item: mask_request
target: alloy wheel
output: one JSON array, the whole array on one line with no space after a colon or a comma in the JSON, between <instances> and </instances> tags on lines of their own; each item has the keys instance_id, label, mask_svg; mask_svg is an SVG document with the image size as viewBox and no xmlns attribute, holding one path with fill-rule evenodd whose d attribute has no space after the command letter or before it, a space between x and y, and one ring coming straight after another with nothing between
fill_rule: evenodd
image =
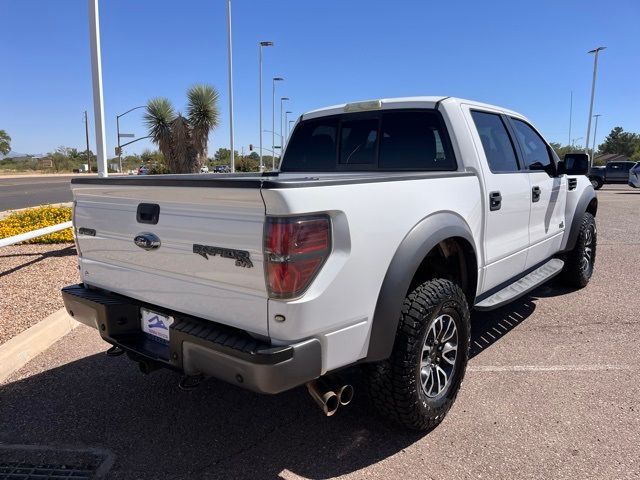
<instances>
[{"instance_id":1,"label":"alloy wheel","mask_svg":"<svg viewBox=\"0 0 640 480\"><path fill-rule=\"evenodd\" d=\"M420 380L423 393L430 398L434 398L442 394L451 381L454 371L457 357L458 339L458 333L454 319L449 315L443 314L434 319L429 326L423 347L420 368Z\"/></svg>"},{"instance_id":2,"label":"alloy wheel","mask_svg":"<svg viewBox=\"0 0 640 480\"><path fill-rule=\"evenodd\" d=\"M591 224L585 231L585 235L583 256L581 262L581 267L584 272L588 272L591 267L593 263L594 245L594 228Z\"/></svg>"}]
</instances>

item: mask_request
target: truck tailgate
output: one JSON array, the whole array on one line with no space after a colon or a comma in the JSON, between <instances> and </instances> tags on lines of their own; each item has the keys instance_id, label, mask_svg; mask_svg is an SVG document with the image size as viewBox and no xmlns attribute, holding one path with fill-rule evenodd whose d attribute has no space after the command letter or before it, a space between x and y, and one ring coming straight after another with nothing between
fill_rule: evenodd
<instances>
[{"instance_id":1,"label":"truck tailgate","mask_svg":"<svg viewBox=\"0 0 640 480\"><path fill-rule=\"evenodd\" d=\"M75 206L74 221L79 249L81 276L84 283L111 291L162 307L233 326L255 333L267 335L267 295L264 277L262 243L265 209L259 188L234 188L129 185L123 184L73 184ZM159 205L159 216L156 224L142 223L136 218L140 203ZM149 250L142 248L133 241L140 234L151 234L160 240L160 247ZM243 261L244 251L249 253L249 261Z\"/></svg>"}]
</instances>

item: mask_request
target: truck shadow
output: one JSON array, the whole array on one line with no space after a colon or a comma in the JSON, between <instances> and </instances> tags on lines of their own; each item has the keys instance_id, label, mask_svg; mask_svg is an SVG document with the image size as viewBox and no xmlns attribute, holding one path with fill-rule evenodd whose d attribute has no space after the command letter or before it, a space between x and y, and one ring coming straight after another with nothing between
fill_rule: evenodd
<instances>
[{"instance_id":1,"label":"truck shadow","mask_svg":"<svg viewBox=\"0 0 640 480\"><path fill-rule=\"evenodd\" d=\"M15 272L49 258L58 257L75 256L77 255L75 245L69 245L62 248L43 252L0 254L0 261L1 263L3 258L24 258L25 262L6 270L0 268L0 278Z\"/></svg>"},{"instance_id":2,"label":"truck shadow","mask_svg":"<svg viewBox=\"0 0 640 480\"><path fill-rule=\"evenodd\" d=\"M0 443L87 447L106 449L114 454L116 460L112 472L114 478L279 478L298 475L308 478L328 478L354 472L390 457L422 438L424 433L409 432L379 419L369 406L359 370L353 369L343 374L356 386L356 396L352 405L342 409L333 417L325 418L302 387L276 396L261 396L215 380L209 380L193 391L182 391L177 386L179 374L163 370L147 376L139 373L135 364L124 357L110 358L103 354L94 354L0 387ZM471 356L476 357L527 319L535 310L534 297L527 296L507 307L491 312L473 314ZM91 333L82 326L63 341L70 345L81 345Z\"/></svg>"}]
</instances>

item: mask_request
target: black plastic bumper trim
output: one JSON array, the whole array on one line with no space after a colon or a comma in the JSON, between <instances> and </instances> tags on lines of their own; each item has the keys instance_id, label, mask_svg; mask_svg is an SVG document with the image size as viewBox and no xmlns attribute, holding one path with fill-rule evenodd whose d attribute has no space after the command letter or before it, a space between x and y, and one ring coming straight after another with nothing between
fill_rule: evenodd
<instances>
[{"instance_id":1,"label":"black plastic bumper trim","mask_svg":"<svg viewBox=\"0 0 640 480\"><path fill-rule=\"evenodd\" d=\"M80 284L63 288L62 293L66 309L73 318L98 330L105 341L121 348L135 361L152 361L156 365L174 369L190 375L205 374L257 392L274 394L296 387L321 375L321 348L319 340L311 339L291 345L273 346L252 337L244 331L140 302L125 296L90 288ZM140 307L173 316L175 320L170 329L170 340L168 346L149 339L140 328Z\"/></svg>"}]
</instances>

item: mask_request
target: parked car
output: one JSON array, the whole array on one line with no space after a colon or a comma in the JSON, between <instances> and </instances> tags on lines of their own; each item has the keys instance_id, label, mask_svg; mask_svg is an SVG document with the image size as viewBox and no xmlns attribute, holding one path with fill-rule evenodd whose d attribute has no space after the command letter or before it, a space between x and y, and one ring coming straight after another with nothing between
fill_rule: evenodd
<instances>
[{"instance_id":1,"label":"parked car","mask_svg":"<svg viewBox=\"0 0 640 480\"><path fill-rule=\"evenodd\" d=\"M209 169L207 165L203 165L200 169L200 173L209 173Z\"/></svg>"},{"instance_id":2,"label":"parked car","mask_svg":"<svg viewBox=\"0 0 640 480\"><path fill-rule=\"evenodd\" d=\"M411 429L429 429L441 422L457 396L469 356L471 310L493 310L518 298L559 274L565 284L580 288L590 281L596 256L596 194L587 177L588 159L584 154L569 154L562 162L525 116L504 108L448 97L412 97L345 104L305 113L295 127L278 172L217 176L181 175L73 179L74 221L82 283L62 289L66 309L75 319L98 330L113 355L125 352L145 373L164 366L184 373L183 385L194 386L202 377L215 377L252 391L275 394L304 384L327 416L352 400L353 388L337 372L349 366L362 367L372 402L383 415Z\"/></svg>"},{"instance_id":3,"label":"parked car","mask_svg":"<svg viewBox=\"0 0 640 480\"><path fill-rule=\"evenodd\" d=\"M635 188L640 188L640 162L638 162L629 170L628 185Z\"/></svg>"},{"instance_id":4,"label":"parked car","mask_svg":"<svg viewBox=\"0 0 640 480\"><path fill-rule=\"evenodd\" d=\"M605 184L624 184L628 183L630 170L635 164L634 162L626 161L611 161L606 164L606 166L595 166L590 169L589 174L589 178L595 190L599 189Z\"/></svg>"},{"instance_id":5,"label":"parked car","mask_svg":"<svg viewBox=\"0 0 640 480\"><path fill-rule=\"evenodd\" d=\"M138 170L137 174L140 175L148 175L149 171L149 168L143 165L141 165Z\"/></svg>"},{"instance_id":6,"label":"parked car","mask_svg":"<svg viewBox=\"0 0 640 480\"><path fill-rule=\"evenodd\" d=\"M214 172L217 173L227 173L230 171L228 166L226 165L218 165L214 167Z\"/></svg>"}]
</instances>

